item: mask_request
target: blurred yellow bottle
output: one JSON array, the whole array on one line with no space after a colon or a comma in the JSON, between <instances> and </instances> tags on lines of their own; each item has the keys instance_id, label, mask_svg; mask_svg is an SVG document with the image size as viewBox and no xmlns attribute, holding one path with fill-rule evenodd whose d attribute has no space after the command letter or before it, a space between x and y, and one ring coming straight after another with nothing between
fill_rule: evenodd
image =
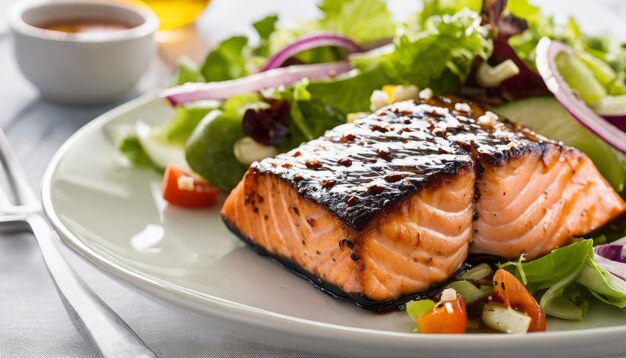
<instances>
[{"instance_id":1,"label":"blurred yellow bottle","mask_svg":"<svg viewBox=\"0 0 626 358\"><path fill-rule=\"evenodd\" d=\"M156 14L160 21L160 30L170 30L179 28L189 24L193 23L196 19L210 3L210 0L128 0L128 2L138 3L142 3L149 6Z\"/></svg>"}]
</instances>

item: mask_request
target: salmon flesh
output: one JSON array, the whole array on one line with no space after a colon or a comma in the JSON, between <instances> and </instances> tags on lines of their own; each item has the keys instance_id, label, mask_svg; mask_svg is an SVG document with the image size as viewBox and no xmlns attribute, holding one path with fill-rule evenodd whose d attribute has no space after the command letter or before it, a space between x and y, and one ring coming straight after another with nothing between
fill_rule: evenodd
<instances>
[{"instance_id":1,"label":"salmon flesh","mask_svg":"<svg viewBox=\"0 0 626 358\"><path fill-rule=\"evenodd\" d=\"M229 228L259 252L272 257L334 296L348 298L367 309L382 310L392 308L414 298L429 296L463 268L470 253L487 254L513 260L523 254L531 260L569 243L574 238L590 233L626 211L626 204L601 175L585 154L516 125L475 104L456 97L441 97L416 102L410 101L393 104L353 123L341 125L287 153L253 163L238 186L230 193L222 209L223 219Z\"/></svg>"}]
</instances>

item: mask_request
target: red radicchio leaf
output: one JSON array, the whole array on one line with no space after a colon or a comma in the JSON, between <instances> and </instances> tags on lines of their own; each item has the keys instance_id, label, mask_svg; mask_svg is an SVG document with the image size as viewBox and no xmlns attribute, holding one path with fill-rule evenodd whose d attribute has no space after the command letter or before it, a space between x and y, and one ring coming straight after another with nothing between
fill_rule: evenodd
<instances>
[{"instance_id":1,"label":"red radicchio leaf","mask_svg":"<svg viewBox=\"0 0 626 358\"><path fill-rule=\"evenodd\" d=\"M270 106L269 108L253 109L249 109L245 112L242 123L242 131L247 135L251 137L256 141L264 145L278 146L282 143L289 133L289 122L290 104L286 101L267 98L265 100Z\"/></svg>"},{"instance_id":2,"label":"red radicchio leaf","mask_svg":"<svg viewBox=\"0 0 626 358\"><path fill-rule=\"evenodd\" d=\"M510 59L516 64L520 71L519 74L504 81L501 85L501 89L502 95L508 99L512 99L545 94L549 92L544 82L537 72L527 66L518 56L508 42L509 38L515 35L522 33L528 29L528 25L525 20L517 17L512 14L502 15L506 7L507 0L484 0L482 7L483 22L489 23L494 31L494 47L492 56L489 58L488 63L493 66Z\"/></svg>"}]
</instances>

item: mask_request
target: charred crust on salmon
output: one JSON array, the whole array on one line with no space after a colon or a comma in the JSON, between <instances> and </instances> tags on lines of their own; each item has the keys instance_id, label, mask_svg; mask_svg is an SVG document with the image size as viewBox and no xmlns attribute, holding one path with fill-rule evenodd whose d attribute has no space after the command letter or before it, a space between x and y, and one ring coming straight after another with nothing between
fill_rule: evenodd
<instances>
[{"instance_id":1,"label":"charred crust on salmon","mask_svg":"<svg viewBox=\"0 0 626 358\"><path fill-rule=\"evenodd\" d=\"M359 120L353 124L342 125L328 132L322 137L304 144L293 151L251 165L256 172L278 176L297 190L299 194L321 205L337 216L349 227L358 231L365 227L371 219L388 208L385 202L398 203L423 188L438 182L441 178L454 176L463 170L473 168L473 161L465 149L445 139L437 137L427 129L427 122L415 120L414 111L403 111L404 115L398 115L394 107Z\"/></svg>"}]
</instances>

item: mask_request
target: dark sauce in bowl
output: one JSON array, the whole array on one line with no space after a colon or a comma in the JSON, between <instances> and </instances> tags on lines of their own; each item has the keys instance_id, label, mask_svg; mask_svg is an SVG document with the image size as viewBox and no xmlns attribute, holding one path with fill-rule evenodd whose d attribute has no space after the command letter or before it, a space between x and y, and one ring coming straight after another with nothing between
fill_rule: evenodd
<instances>
[{"instance_id":1,"label":"dark sauce in bowl","mask_svg":"<svg viewBox=\"0 0 626 358\"><path fill-rule=\"evenodd\" d=\"M70 19L65 20L56 20L37 25L39 28L52 31L62 32L70 34L99 33L106 33L130 29L132 26L123 22L108 20L92 20Z\"/></svg>"}]
</instances>

